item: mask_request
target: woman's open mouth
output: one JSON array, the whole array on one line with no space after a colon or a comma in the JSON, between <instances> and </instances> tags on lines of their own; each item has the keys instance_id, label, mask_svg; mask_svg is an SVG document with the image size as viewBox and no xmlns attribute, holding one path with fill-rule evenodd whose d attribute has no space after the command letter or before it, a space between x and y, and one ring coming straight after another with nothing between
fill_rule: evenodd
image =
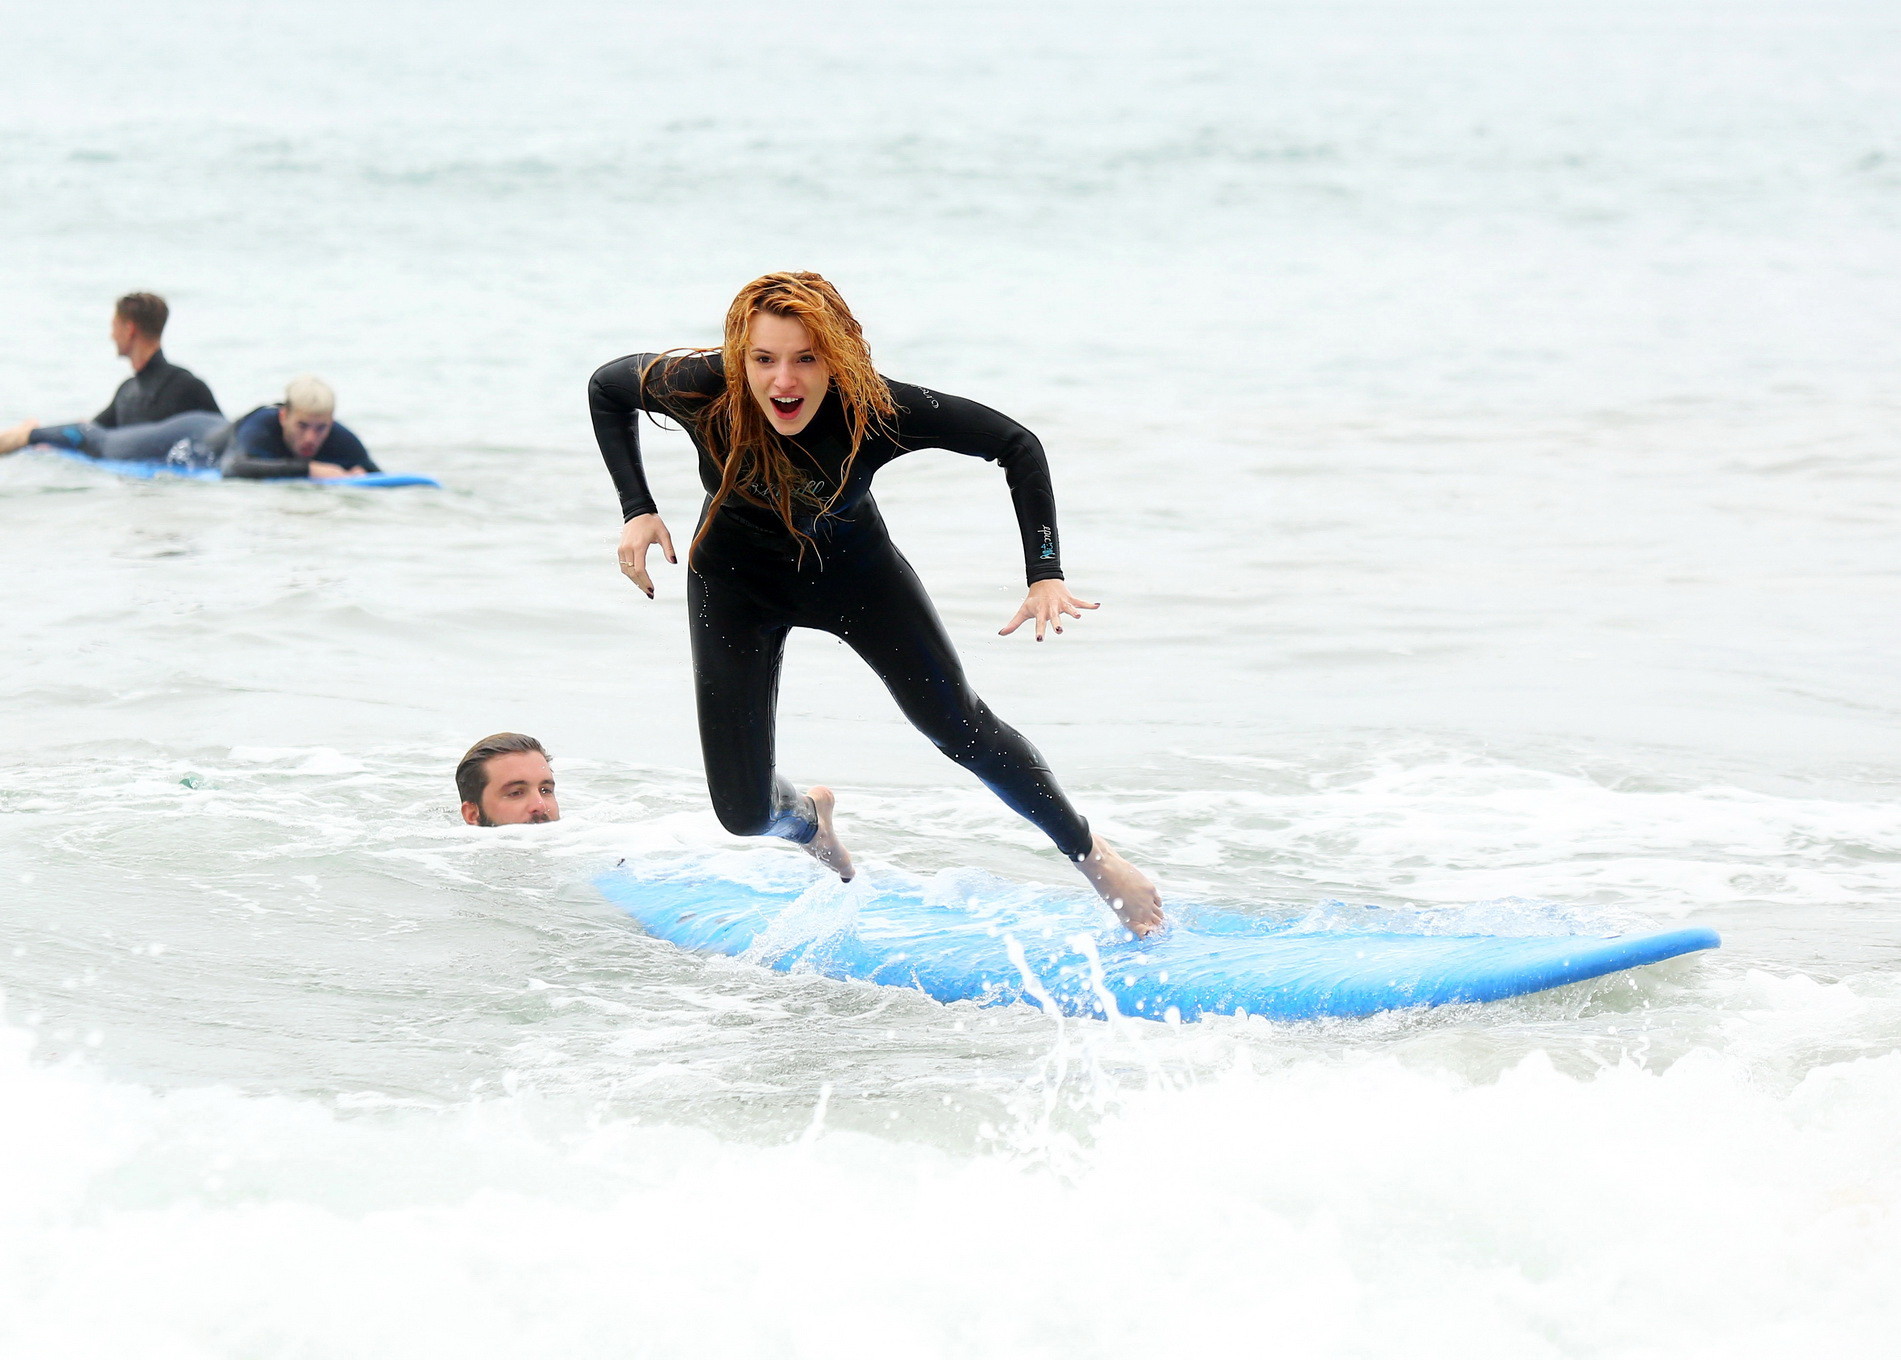
<instances>
[{"instance_id":1,"label":"woman's open mouth","mask_svg":"<svg viewBox=\"0 0 1901 1360\"><path fill-rule=\"evenodd\" d=\"M791 396L787 397L773 396L769 398L774 414L780 419L790 419L795 417L802 408L805 400L802 396Z\"/></svg>"}]
</instances>

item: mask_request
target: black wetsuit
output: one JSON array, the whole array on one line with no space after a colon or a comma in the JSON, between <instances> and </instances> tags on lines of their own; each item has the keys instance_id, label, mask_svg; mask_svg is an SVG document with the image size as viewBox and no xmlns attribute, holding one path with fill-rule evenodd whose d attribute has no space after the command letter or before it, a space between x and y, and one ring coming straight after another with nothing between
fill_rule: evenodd
<instances>
[{"instance_id":1,"label":"black wetsuit","mask_svg":"<svg viewBox=\"0 0 1901 1360\"><path fill-rule=\"evenodd\" d=\"M783 437L795 462L811 469L798 524L814 540L803 553L775 512L729 496L689 564L688 599L700 729L710 793L723 826L738 835L770 834L803 843L817 834L812 807L774 769L775 710L780 665L788 629L803 626L833 633L854 648L882 679L907 718L949 757L969 770L1074 859L1088 854L1092 837L1037 750L970 691L956 652L917 575L891 541L869 489L878 468L919 448L940 448L993 460L1004 468L1019 524L1028 581L1062 578L1052 491L1044 452L1033 434L1007 417L968 400L893 381L888 385L898 410L887 433L868 435L830 512L817 513L838 486L850 439L838 399L828 393L809 425L797 437ZM724 383L719 355L691 355L641 381L652 355L632 355L601 367L588 389L594 428L627 519L657 511L641 467L638 438L640 412L660 413L681 423L696 444L701 480L710 497L721 477L699 419Z\"/></svg>"},{"instance_id":2,"label":"black wetsuit","mask_svg":"<svg viewBox=\"0 0 1901 1360\"><path fill-rule=\"evenodd\" d=\"M286 445L279 416L281 404L256 408L235 422L234 438L221 463L223 474L226 478L271 479L308 477L312 461L329 463L345 469L374 473L380 471L360 439L343 424L333 423L325 441L311 458L300 458Z\"/></svg>"},{"instance_id":3,"label":"black wetsuit","mask_svg":"<svg viewBox=\"0 0 1901 1360\"><path fill-rule=\"evenodd\" d=\"M91 421L33 430L27 442L63 447L118 461L177 461L202 466L213 464L224 449L217 432L229 429L208 386L188 370L173 364L157 350L143 367L119 386L111 403ZM191 447L189 456L178 456L180 441ZM197 412L212 418L177 419Z\"/></svg>"},{"instance_id":4,"label":"black wetsuit","mask_svg":"<svg viewBox=\"0 0 1901 1360\"><path fill-rule=\"evenodd\" d=\"M144 367L121 384L110 404L95 417L92 423L109 428L157 422L185 412L200 411L221 414L221 410L207 385L188 370L172 364L160 350L155 351Z\"/></svg>"},{"instance_id":5,"label":"black wetsuit","mask_svg":"<svg viewBox=\"0 0 1901 1360\"><path fill-rule=\"evenodd\" d=\"M181 468L216 469L230 442L233 426L220 415L195 409L152 422L139 423L116 428L89 423L34 429L28 442L73 450L96 459L118 462L165 462Z\"/></svg>"}]
</instances>

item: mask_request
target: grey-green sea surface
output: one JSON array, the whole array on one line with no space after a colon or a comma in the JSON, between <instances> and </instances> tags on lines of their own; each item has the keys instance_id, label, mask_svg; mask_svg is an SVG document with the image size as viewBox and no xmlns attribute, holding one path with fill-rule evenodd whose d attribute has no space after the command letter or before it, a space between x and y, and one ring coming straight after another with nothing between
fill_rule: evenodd
<instances>
[{"instance_id":1,"label":"grey-green sea surface","mask_svg":"<svg viewBox=\"0 0 1901 1360\"><path fill-rule=\"evenodd\" d=\"M1901 28L1879 3L678 5L126 4L0 7L0 421L85 417L125 374L104 337L112 297L152 287L175 308L165 346L238 414L317 371L385 467L441 477L442 492L119 482L37 454L0 461L0 1351L30 1357L1749 1356L1886 1354L1901 1316L1901 853L1895 372L1901 371ZM1723 951L1508 1003L1306 1025L1065 1021L694 957L646 937L590 886L623 856L783 857L720 832L701 785L678 568L649 604L614 569L617 511L585 419L587 374L623 352L709 342L736 286L768 268L819 268L854 302L884 370L1015 414L1050 450L1072 586L1104 607L1051 642L996 636L1022 589L1004 480L982 461L918 452L880 474L879 500L990 702L1045 752L1089 817L1181 901L1599 929L1695 923L1724 933ZM872 877L981 871L1076 892L1060 856L911 731L848 651L808 634L789 649L779 726L782 768L840 790L842 826ZM562 823L484 833L455 819L449 769L471 739L499 728L537 733L556 755ZM648 462L677 541L699 505L685 440L654 431Z\"/></svg>"}]
</instances>

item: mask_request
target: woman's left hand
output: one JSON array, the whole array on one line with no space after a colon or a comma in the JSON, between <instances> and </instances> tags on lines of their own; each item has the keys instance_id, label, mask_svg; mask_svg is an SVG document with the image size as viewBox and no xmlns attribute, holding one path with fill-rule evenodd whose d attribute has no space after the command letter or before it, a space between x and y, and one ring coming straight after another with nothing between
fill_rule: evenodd
<instances>
[{"instance_id":1,"label":"woman's left hand","mask_svg":"<svg viewBox=\"0 0 1901 1360\"><path fill-rule=\"evenodd\" d=\"M1001 629L999 635L1007 636L1030 619L1035 619L1035 639L1040 642L1044 639L1046 628L1053 627L1057 634L1064 632L1062 621L1064 615L1080 619L1082 610L1096 610L1100 604L1084 601L1073 595L1061 579L1037 581L1031 585L1024 601L1008 625Z\"/></svg>"}]
</instances>

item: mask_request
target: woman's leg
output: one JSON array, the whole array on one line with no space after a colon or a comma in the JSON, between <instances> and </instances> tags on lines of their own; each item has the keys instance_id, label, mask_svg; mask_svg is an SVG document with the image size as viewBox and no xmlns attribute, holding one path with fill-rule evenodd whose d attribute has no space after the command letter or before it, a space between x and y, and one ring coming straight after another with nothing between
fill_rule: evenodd
<instances>
[{"instance_id":1,"label":"woman's leg","mask_svg":"<svg viewBox=\"0 0 1901 1360\"><path fill-rule=\"evenodd\" d=\"M708 584L697 572L689 572L687 595L700 736L710 797L722 825L735 835L773 835L805 845L818 833L818 822L811 803L775 772L777 687L788 625L768 618L736 592Z\"/></svg>"},{"instance_id":2,"label":"woman's leg","mask_svg":"<svg viewBox=\"0 0 1901 1360\"><path fill-rule=\"evenodd\" d=\"M952 643L913 569L889 541L831 580L831 598L846 602L824 626L850 644L881 678L909 720L949 757L976 775L1009 806L1044 831L1071 860L1133 933L1145 936L1165 924L1160 896L1149 878L1097 835L1069 802L1043 758L1022 735L1001 721L970 689Z\"/></svg>"},{"instance_id":3,"label":"woman's leg","mask_svg":"<svg viewBox=\"0 0 1901 1360\"><path fill-rule=\"evenodd\" d=\"M788 625L736 590L710 584L696 570L688 573L689 614L701 740L710 796L722 826L737 835L773 835L797 843L848 882L854 874L851 858L831 824L834 798L830 789L817 785L802 795L774 770L777 687Z\"/></svg>"},{"instance_id":4,"label":"woman's leg","mask_svg":"<svg viewBox=\"0 0 1901 1360\"><path fill-rule=\"evenodd\" d=\"M1004 803L1045 832L1066 856L1081 863L1095 845L1087 823L1066 797L1044 758L1023 735L1002 721L970 687L954 647L913 568L895 548L887 548L888 559L854 563L850 604L838 622L826 625L851 646L884 683L909 721L946 755L986 784Z\"/></svg>"}]
</instances>

